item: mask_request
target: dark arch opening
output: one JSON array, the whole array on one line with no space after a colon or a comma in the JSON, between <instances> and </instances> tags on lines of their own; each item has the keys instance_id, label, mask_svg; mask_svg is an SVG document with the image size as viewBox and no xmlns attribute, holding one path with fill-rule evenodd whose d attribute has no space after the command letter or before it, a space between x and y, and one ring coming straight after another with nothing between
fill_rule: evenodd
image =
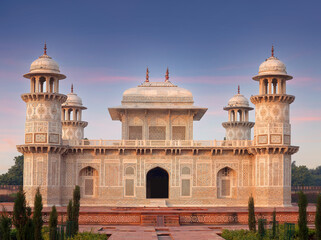
<instances>
[{"instance_id":1,"label":"dark arch opening","mask_svg":"<svg viewBox=\"0 0 321 240\"><path fill-rule=\"evenodd\" d=\"M146 176L147 181L146 192L146 198L168 198L169 180L169 176L167 172L163 169L159 167L155 167L157 168L151 169L147 174L147 178Z\"/></svg>"}]
</instances>

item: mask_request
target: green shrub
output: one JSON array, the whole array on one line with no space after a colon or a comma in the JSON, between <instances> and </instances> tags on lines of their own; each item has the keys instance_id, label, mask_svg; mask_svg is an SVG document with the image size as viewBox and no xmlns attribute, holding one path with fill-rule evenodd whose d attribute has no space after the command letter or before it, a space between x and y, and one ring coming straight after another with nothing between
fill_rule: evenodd
<instances>
[{"instance_id":1,"label":"green shrub","mask_svg":"<svg viewBox=\"0 0 321 240\"><path fill-rule=\"evenodd\" d=\"M251 231L245 230L231 230L233 231L227 230L223 230L222 235L221 235L224 239L229 240L255 240L259 239L259 237L257 233Z\"/></svg>"},{"instance_id":2,"label":"green shrub","mask_svg":"<svg viewBox=\"0 0 321 240\"><path fill-rule=\"evenodd\" d=\"M99 234L97 234L86 232L82 233L79 233L73 237L66 239L69 240L106 240L108 239L107 235Z\"/></svg>"},{"instance_id":3,"label":"green shrub","mask_svg":"<svg viewBox=\"0 0 321 240\"><path fill-rule=\"evenodd\" d=\"M100 234L96 234L88 232L82 232L84 233L79 233L74 236L69 238L64 238L67 240L106 240L108 239L107 235ZM45 229L43 229L43 236L44 240L49 240L49 229L47 228Z\"/></svg>"}]
</instances>

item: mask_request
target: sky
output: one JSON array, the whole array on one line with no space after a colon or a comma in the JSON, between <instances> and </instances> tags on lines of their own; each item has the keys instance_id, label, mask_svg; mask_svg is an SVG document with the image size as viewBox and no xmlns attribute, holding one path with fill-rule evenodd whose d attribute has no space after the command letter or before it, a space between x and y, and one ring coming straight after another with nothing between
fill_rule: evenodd
<instances>
[{"instance_id":1,"label":"sky","mask_svg":"<svg viewBox=\"0 0 321 240\"><path fill-rule=\"evenodd\" d=\"M286 64L288 74L294 76L293 80L287 82L287 94L295 95L296 99L291 105L292 144L300 146L300 151L291 158L299 165L306 165L311 168L321 165L321 42L321 1L206 1L173 0L151 1L134 0L84 1L79 0L57 1L0 1L0 173L5 172L13 163L13 157L19 155L15 146L24 143L25 104L19 95L30 91L29 81L21 76L29 71L30 64L42 54L44 42L47 42L47 54L59 63L61 73L68 77L60 82L60 91L66 94L70 92L70 85L74 83L74 92L80 96L88 109L83 112L83 120L90 122L85 130L85 137L92 139L120 139L121 133L120 122L112 121L107 108L120 105L122 94L126 89L137 86L144 81L147 65L150 71L150 81L164 81L165 70L169 68L171 82L192 92L194 97L195 105L209 108L201 121L194 124L194 140L222 140L225 135L225 130L220 123L227 121L227 113L222 109L236 92L239 84L242 92L247 98L258 93L259 85L251 78L257 74L259 65L270 56L271 44L275 49L275 55ZM254 121L255 114L253 110L250 114L250 119Z\"/></svg>"}]
</instances>

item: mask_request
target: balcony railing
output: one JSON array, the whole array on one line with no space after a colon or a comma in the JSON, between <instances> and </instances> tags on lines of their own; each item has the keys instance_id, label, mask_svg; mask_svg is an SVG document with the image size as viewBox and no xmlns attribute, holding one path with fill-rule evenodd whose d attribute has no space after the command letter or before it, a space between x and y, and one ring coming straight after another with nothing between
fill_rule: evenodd
<instances>
[{"instance_id":1,"label":"balcony railing","mask_svg":"<svg viewBox=\"0 0 321 240\"><path fill-rule=\"evenodd\" d=\"M100 147L98 146L111 147L246 147L254 145L252 140L223 140L225 141L209 140L198 141L190 140L82 140L78 142L64 140L63 143L72 146L95 146Z\"/></svg>"}]
</instances>

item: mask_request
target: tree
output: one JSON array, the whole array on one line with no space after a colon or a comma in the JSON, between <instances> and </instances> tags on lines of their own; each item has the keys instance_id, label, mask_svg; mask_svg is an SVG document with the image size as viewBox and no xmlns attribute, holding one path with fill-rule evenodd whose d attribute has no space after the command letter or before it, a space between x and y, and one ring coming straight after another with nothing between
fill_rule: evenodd
<instances>
[{"instance_id":1,"label":"tree","mask_svg":"<svg viewBox=\"0 0 321 240\"><path fill-rule=\"evenodd\" d=\"M254 231L255 233L256 229L256 222L255 217L254 204L254 200L252 196L249 197L248 208L248 223L249 229L250 231Z\"/></svg>"},{"instance_id":2,"label":"tree","mask_svg":"<svg viewBox=\"0 0 321 240\"><path fill-rule=\"evenodd\" d=\"M72 214L74 225L73 233L77 233L79 229L79 219L80 201L80 187L77 185L76 184L73 194L73 208Z\"/></svg>"},{"instance_id":3,"label":"tree","mask_svg":"<svg viewBox=\"0 0 321 240\"><path fill-rule=\"evenodd\" d=\"M43 224L42 213L43 206L42 201L42 195L41 195L39 187L38 186L35 196L34 203L34 207L33 220L32 218L34 229L34 239L37 240L42 240L42 234L41 232Z\"/></svg>"},{"instance_id":4,"label":"tree","mask_svg":"<svg viewBox=\"0 0 321 240\"><path fill-rule=\"evenodd\" d=\"M34 237L34 227L33 222L31 217L32 211L30 207L29 206L26 208L27 216L27 224L25 226L25 239L28 240L32 240L36 239Z\"/></svg>"},{"instance_id":5,"label":"tree","mask_svg":"<svg viewBox=\"0 0 321 240\"><path fill-rule=\"evenodd\" d=\"M291 165L292 169L291 168L292 178L292 186L308 186L312 184L312 176L310 170L305 166L296 166L296 164L294 160Z\"/></svg>"},{"instance_id":6,"label":"tree","mask_svg":"<svg viewBox=\"0 0 321 240\"><path fill-rule=\"evenodd\" d=\"M305 194L301 191L299 193L298 207L299 205L299 218L298 222L299 228L299 238L300 240L304 240L308 239L308 235L307 218L306 210L307 206L307 198Z\"/></svg>"},{"instance_id":7,"label":"tree","mask_svg":"<svg viewBox=\"0 0 321 240\"><path fill-rule=\"evenodd\" d=\"M73 221L72 211L73 211L72 207L73 203L72 205L72 200L69 200L69 203L67 207L67 221Z\"/></svg>"},{"instance_id":8,"label":"tree","mask_svg":"<svg viewBox=\"0 0 321 240\"><path fill-rule=\"evenodd\" d=\"M10 237L11 233L12 221L10 217L8 217L5 207L3 207L0 219L0 239L6 240L10 240L11 239Z\"/></svg>"},{"instance_id":9,"label":"tree","mask_svg":"<svg viewBox=\"0 0 321 240\"><path fill-rule=\"evenodd\" d=\"M21 187L17 194L14 204L13 215L13 224L17 230L17 240L25 240L26 238L25 232L27 223L28 223L27 209L26 204L25 194L22 188Z\"/></svg>"},{"instance_id":10,"label":"tree","mask_svg":"<svg viewBox=\"0 0 321 240\"><path fill-rule=\"evenodd\" d=\"M266 220L262 217L260 217L260 219L258 221L258 229L259 239L263 239L265 235L265 227L264 225Z\"/></svg>"},{"instance_id":11,"label":"tree","mask_svg":"<svg viewBox=\"0 0 321 240\"><path fill-rule=\"evenodd\" d=\"M21 156L17 156L14 158L15 164L10 168L9 169L7 173L0 175L0 185L23 185L23 165L24 159L23 155L19 155Z\"/></svg>"},{"instance_id":12,"label":"tree","mask_svg":"<svg viewBox=\"0 0 321 240\"><path fill-rule=\"evenodd\" d=\"M50 214L49 223L49 239L52 240L57 240L57 230L58 220L58 216L57 211L55 205L52 208L52 210Z\"/></svg>"},{"instance_id":13,"label":"tree","mask_svg":"<svg viewBox=\"0 0 321 240\"><path fill-rule=\"evenodd\" d=\"M72 200L70 200L68 205L67 208L67 216L66 229L66 233L68 237L72 236L74 234L74 230L73 215L73 207Z\"/></svg>"},{"instance_id":14,"label":"tree","mask_svg":"<svg viewBox=\"0 0 321 240\"><path fill-rule=\"evenodd\" d=\"M317 240L321 240L321 195L320 193L317 197L316 213L315 218L315 224L316 238Z\"/></svg>"},{"instance_id":15,"label":"tree","mask_svg":"<svg viewBox=\"0 0 321 240\"><path fill-rule=\"evenodd\" d=\"M277 224L276 219L276 209L274 208L272 219L272 238L275 239L276 237Z\"/></svg>"}]
</instances>

